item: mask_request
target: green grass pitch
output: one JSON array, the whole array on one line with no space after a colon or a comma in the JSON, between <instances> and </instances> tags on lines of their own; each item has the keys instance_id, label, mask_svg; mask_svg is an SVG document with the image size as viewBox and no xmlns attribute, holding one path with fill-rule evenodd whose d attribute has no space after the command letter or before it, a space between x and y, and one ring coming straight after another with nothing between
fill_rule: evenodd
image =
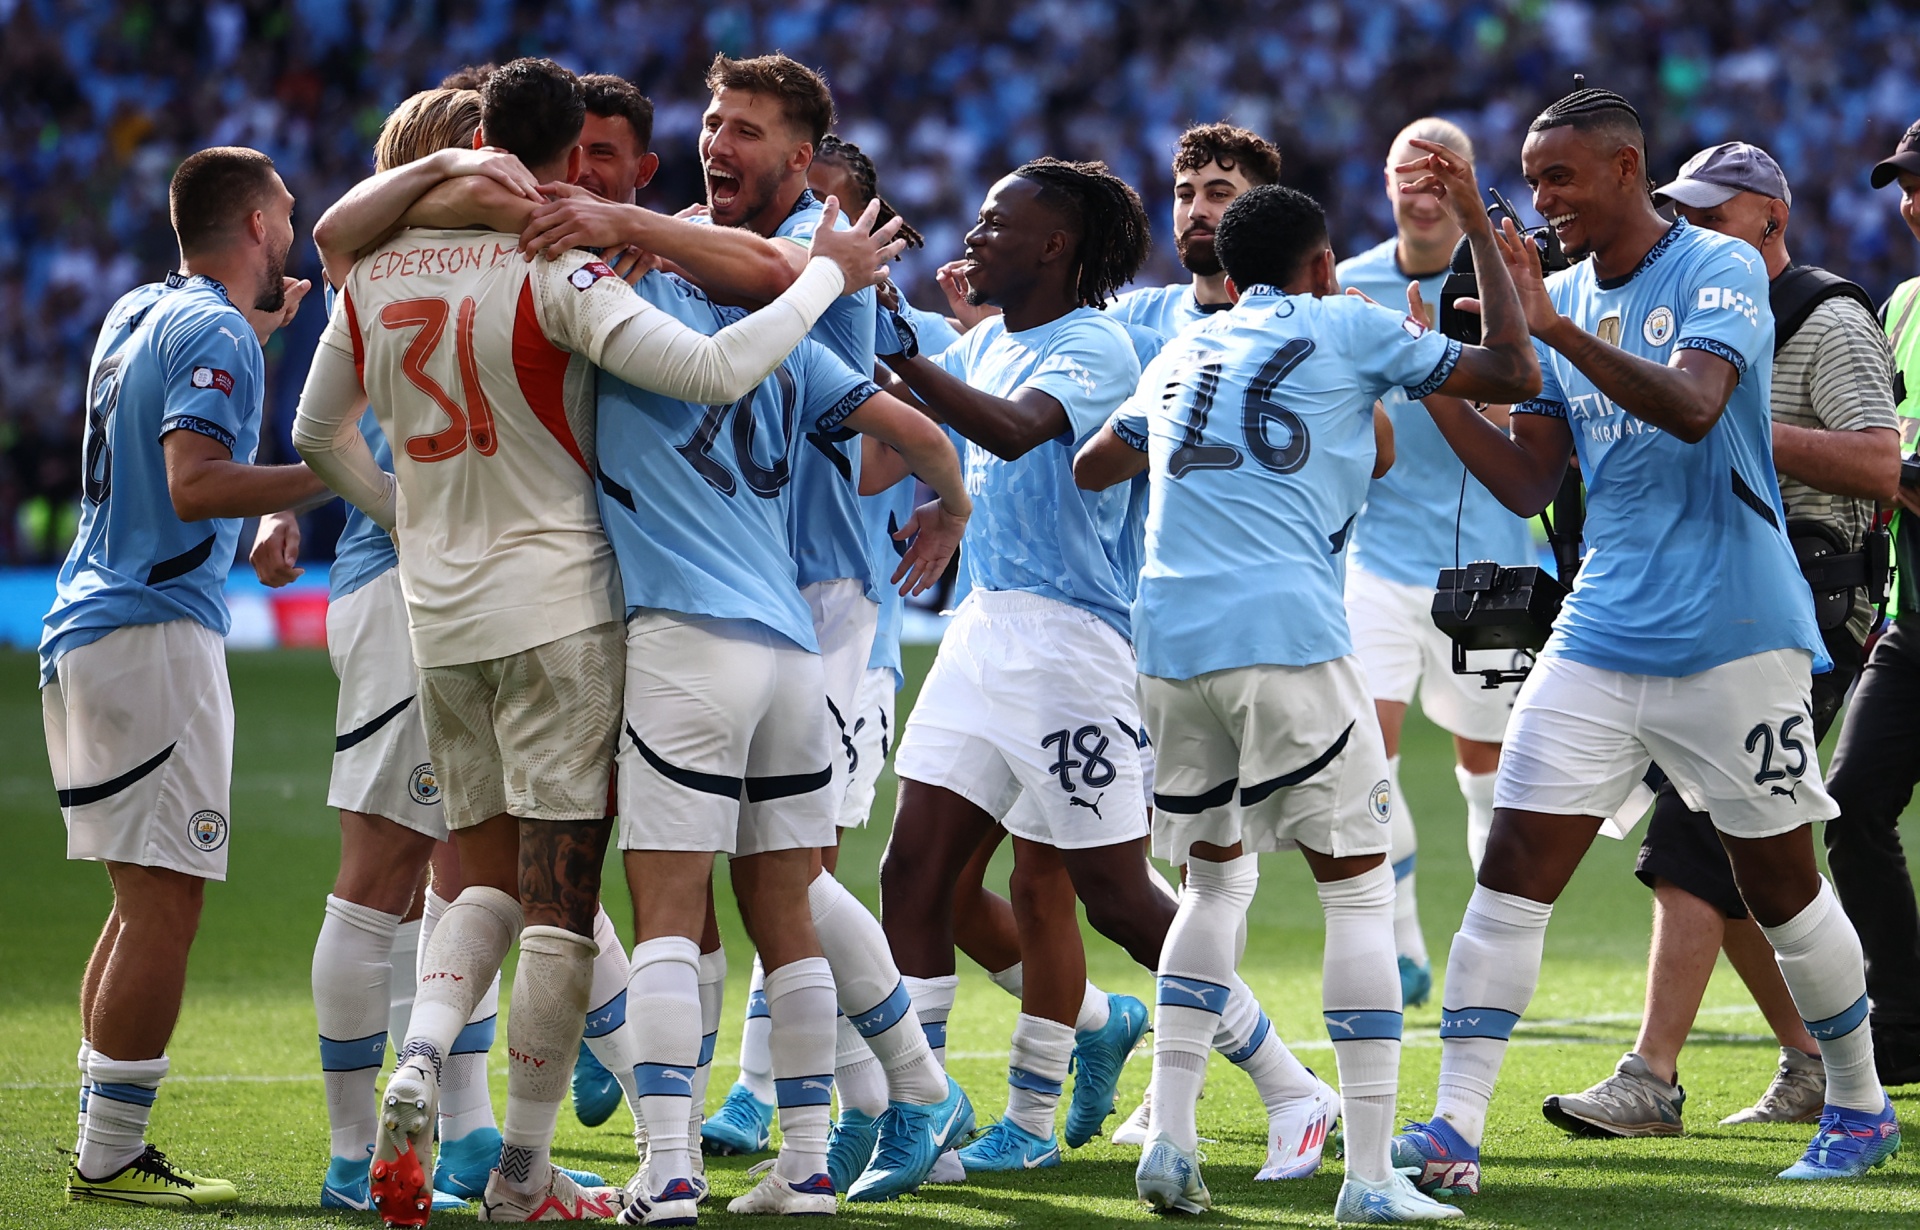
<instances>
[{"instance_id":1,"label":"green grass pitch","mask_svg":"<svg viewBox=\"0 0 1920 1230\"><path fill-rule=\"evenodd\" d=\"M104 1227L221 1224L243 1227L374 1226L371 1215L332 1213L316 1207L327 1142L308 983L311 948L337 858L337 822L324 805L335 685L323 654L288 652L231 657L238 725L231 880L210 890L153 1138L184 1166L235 1180L245 1202L227 1212L190 1215L64 1204L62 1181L74 1132L76 985L110 899L101 869L63 861L63 837L43 749L32 658L0 655L0 834L0 1226ZM1650 896L1630 875L1633 845L1600 840L1555 913L1539 991L1506 1064L1488 1132L1486 1193L1466 1202L1472 1226L1876 1227L1920 1224L1920 1149L1850 1185L1787 1185L1772 1178L1810 1138L1808 1126L1720 1129L1716 1120L1753 1100L1768 1081L1776 1051L1724 961L1681 1067L1691 1136L1654 1141L1572 1142L1538 1116L1543 1095L1581 1089L1604 1075L1631 1043L1642 997ZM1073 1153L1059 1170L985 1178L888 1205L844 1208L842 1220L864 1225L1095 1226L1152 1219L1132 1195L1136 1151L1097 1143ZM1320 913L1300 860L1269 855L1242 968L1284 1037L1330 1079L1335 1063L1319 1017ZM1257 1185L1250 1178L1263 1156L1264 1119L1248 1081L1216 1058L1200 1113L1216 1224L1329 1225L1341 1167L1332 1160L1311 1180ZM1409 723L1402 776L1421 830L1420 899L1429 946L1442 958L1471 886L1446 738L1417 717ZM986 1120L999 1114L1014 1003L964 961L949 1060ZM1408 1016L1401 1088L1402 1116L1430 1113L1438 1064L1438 994ZM624 1182L633 1168L624 1109L599 1130L584 1129L563 1109L556 1157ZM749 962L730 901L722 904L733 972L710 1100L716 1105L731 1081ZM1102 986L1150 999L1151 979L1108 942L1088 933L1089 972ZM840 865L849 887L873 905L885 822L851 837ZM747 1188L744 1159L713 1161L714 1195L702 1222L726 1222L725 1201ZM1143 1048L1121 1082L1121 1114L1138 1103L1150 1066ZM631 918L616 858L606 879L610 911L627 933ZM1910 1131L1920 1132L1920 1097L1895 1098ZM504 1064L493 1064L495 1108L504 1105ZM908 651L915 683L931 658L925 649ZM891 815L892 777L886 778L875 814Z\"/></svg>"}]
</instances>

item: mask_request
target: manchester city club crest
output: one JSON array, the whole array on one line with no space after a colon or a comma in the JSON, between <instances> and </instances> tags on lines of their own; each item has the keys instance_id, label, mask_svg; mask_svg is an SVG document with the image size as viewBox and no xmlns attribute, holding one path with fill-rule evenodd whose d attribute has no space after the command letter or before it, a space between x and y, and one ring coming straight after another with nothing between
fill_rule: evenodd
<instances>
[{"instance_id":1,"label":"manchester city club crest","mask_svg":"<svg viewBox=\"0 0 1920 1230\"><path fill-rule=\"evenodd\" d=\"M189 822L189 835L196 847L209 852L221 848L227 839L228 822L224 816L214 810L202 810L193 814Z\"/></svg>"},{"instance_id":2,"label":"manchester city club crest","mask_svg":"<svg viewBox=\"0 0 1920 1230\"><path fill-rule=\"evenodd\" d=\"M1391 794L1389 782L1383 779L1374 786L1370 795L1370 807L1377 822L1384 824L1389 822L1391 814Z\"/></svg>"},{"instance_id":3,"label":"manchester city club crest","mask_svg":"<svg viewBox=\"0 0 1920 1230\"><path fill-rule=\"evenodd\" d=\"M1651 346L1662 346L1672 339L1675 328L1674 316L1671 310L1665 306L1658 306L1648 315L1643 325L1643 338Z\"/></svg>"},{"instance_id":4,"label":"manchester city club crest","mask_svg":"<svg viewBox=\"0 0 1920 1230\"><path fill-rule=\"evenodd\" d=\"M409 794L414 801L422 805L434 805L440 801L440 793L434 768L431 763L423 763L413 770L409 783Z\"/></svg>"}]
</instances>

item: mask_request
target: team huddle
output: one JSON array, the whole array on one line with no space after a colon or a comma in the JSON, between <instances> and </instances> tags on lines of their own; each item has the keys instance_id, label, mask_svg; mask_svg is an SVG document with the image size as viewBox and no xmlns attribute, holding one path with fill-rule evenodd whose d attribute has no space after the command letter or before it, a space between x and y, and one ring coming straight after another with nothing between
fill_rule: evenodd
<instances>
[{"instance_id":1,"label":"team huddle","mask_svg":"<svg viewBox=\"0 0 1920 1230\"><path fill-rule=\"evenodd\" d=\"M379 133L374 174L316 225L329 314L292 430L304 466L256 467L264 343L308 289L284 275L293 201L263 154L219 147L189 157L171 188L183 269L115 305L93 356L84 515L41 650L48 743L73 857L108 862L116 903L83 983L80 1122L70 1198L190 1206L236 1200L232 1183L181 1171L146 1141L205 880L224 879L234 716L225 678L223 586L244 517L262 518L251 561L268 585L298 576L299 512L338 494L352 507L331 573L328 646L340 684L330 804L342 813L342 860L312 961L331 1145L319 1203L420 1227L438 1207L474 1207L482 1220L694 1225L708 1193L702 1156L776 1150L731 1213L821 1214L985 1172L1049 1168L1106 1130L1123 1065L1152 1029L1148 1095L1110 1138L1141 1147L1135 1191L1155 1211L1206 1212L1197 1108L1212 1051L1250 1078L1270 1120L1263 1181L1310 1176L1341 1140L1340 1222L1449 1220L1480 1186L1482 1129L1508 1039L1534 991L1551 903L1652 762L1723 838L1732 875L1825 1062L1819 1128L1787 1179L1851 1178L1893 1155L1900 1129L1874 1071L1859 941L1813 861L1808 824L1836 814L1800 728L1827 652L1788 537L1767 423L1774 334L1766 271L1743 240L1654 211L1637 115L1619 96L1582 89L1539 115L1521 157L1539 209L1576 265L1544 276L1536 238L1488 219L1466 134L1442 119L1410 124L1385 157L1397 237L1338 264L1320 205L1280 184L1280 150L1227 123L1189 129L1174 154L1174 228L1191 283L1122 292L1145 261L1150 226L1139 196L1102 164L1035 159L992 185L934 313L907 304L886 269L917 234L879 198L873 162L837 136L826 81L784 55L714 61L699 147L706 202L672 217L633 204L655 169L651 103L629 83L530 58L464 73L399 105ZM1478 881L1446 967L1437 1112L1395 1131L1403 1009L1433 993L1415 906L1413 829L1398 787L1400 727L1414 693L1455 741ZM1438 570L1469 559L1518 565L1571 463L1587 483L1586 562L1524 688L1457 674L1430 612ZM1326 922L1322 999L1339 1088L1300 1064L1238 973L1260 854L1296 848L1313 874ZM1003 1115L989 1124L944 1066L959 949L1018 1000ZM736 1084L705 1114L727 975L711 885L721 853L755 954ZM958 554L955 610L918 700L896 737L903 597L934 587ZM841 829L865 825L889 753L900 781L877 918L835 878ZM568 1095L584 1121L631 1113L637 1169L623 1184L555 1163L553 1131ZM1152 1007L1087 980L1080 908L1157 980ZM1435 329L1441 282L1461 241L1477 281L1478 343ZM502 1118L486 1090L504 960L516 943ZM608 843L622 852L636 941L624 949L601 900ZM1011 839L1009 895L985 888L986 863Z\"/></svg>"}]
</instances>

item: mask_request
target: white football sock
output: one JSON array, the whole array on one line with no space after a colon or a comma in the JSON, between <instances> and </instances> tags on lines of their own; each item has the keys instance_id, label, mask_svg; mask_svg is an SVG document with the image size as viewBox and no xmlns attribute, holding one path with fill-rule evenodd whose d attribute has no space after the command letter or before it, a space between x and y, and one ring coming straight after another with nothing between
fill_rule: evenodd
<instances>
[{"instance_id":1,"label":"white football sock","mask_svg":"<svg viewBox=\"0 0 1920 1230\"><path fill-rule=\"evenodd\" d=\"M1154 1028L1154 1062L1150 1085L1152 1132L1163 1132L1180 1148L1190 1152L1198 1146L1195 1114L1208 1056L1229 1000L1234 936L1258 886L1257 855L1244 855L1223 863L1190 858L1178 910L1164 942L1158 975Z\"/></svg>"},{"instance_id":2,"label":"white football sock","mask_svg":"<svg viewBox=\"0 0 1920 1230\"><path fill-rule=\"evenodd\" d=\"M700 1007L702 1036L690 1102L689 1141L698 1139L704 1120L704 1112L723 1005L728 962L723 948L710 953L701 953L698 960L698 992Z\"/></svg>"},{"instance_id":3,"label":"white football sock","mask_svg":"<svg viewBox=\"0 0 1920 1230\"><path fill-rule=\"evenodd\" d=\"M1021 1013L1012 1034L1006 1117L1041 1139L1052 1139L1057 1105L1068 1070L1074 1043L1074 1029L1069 1025Z\"/></svg>"},{"instance_id":4,"label":"white football sock","mask_svg":"<svg viewBox=\"0 0 1920 1230\"><path fill-rule=\"evenodd\" d=\"M311 985L319 1037L319 1050L330 1129L331 1156L358 1162L374 1143L377 1120L376 1084L386 1054L391 982L413 985L411 965L396 979L390 957L400 917L328 894L311 965Z\"/></svg>"},{"instance_id":5,"label":"white football sock","mask_svg":"<svg viewBox=\"0 0 1920 1230\"><path fill-rule=\"evenodd\" d=\"M439 1087L438 1125L441 1141L459 1140L477 1131L496 1127L488 1079L488 1059L497 1034L501 975L495 973L445 1059Z\"/></svg>"},{"instance_id":6,"label":"white football sock","mask_svg":"<svg viewBox=\"0 0 1920 1230\"><path fill-rule=\"evenodd\" d=\"M508 1098L502 1128L503 1147L499 1170L507 1185L523 1193L545 1189L550 1178L550 1152L560 1106L567 1094L573 1066L580 1048L596 952L594 939L563 928L537 925L524 928L520 940L520 955L508 1020L509 1048Z\"/></svg>"},{"instance_id":7,"label":"white football sock","mask_svg":"<svg viewBox=\"0 0 1920 1230\"><path fill-rule=\"evenodd\" d=\"M761 959L756 952L751 969L747 1010L739 1052L738 1082L745 1087L762 1103L770 1105L776 1101L768 1036L771 1025L764 985L765 973Z\"/></svg>"},{"instance_id":8,"label":"white football sock","mask_svg":"<svg viewBox=\"0 0 1920 1230\"><path fill-rule=\"evenodd\" d=\"M1382 1182L1390 1172L1389 1149L1393 1129L1402 1029L1402 998L1394 945L1395 882L1390 867L1384 863L1356 877L1316 885L1327 924L1323 966L1323 1011L1340 1075L1348 1173L1368 1182Z\"/></svg>"},{"instance_id":9,"label":"white football sock","mask_svg":"<svg viewBox=\"0 0 1920 1230\"><path fill-rule=\"evenodd\" d=\"M848 1109L856 1109L876 1119L886 1109L889 1091L886 1073L872 1050L851 1021L843 1013L837 1017L835 1026L836 1046L834 1066L834 1081L842 1114Z\"/></svg>"},{"instance_id":10,"label":"white football sock","mask_svg":"<svg viewBox=\"0 0 1920 1230\"><path fill-rule=\"evenodd\" d=\"M1104 1028L1109 1018L1110 1008L1108 994L1089 980L1083 993L1083 1001L1075 1022L1076 1032L1091 1032ZM1017 962L1004 970L988 972L990 980L1016 999L1021 999L1024 989L1024 963ZM1165 880L1158 880L1164 886Z\"/></svg>"},{"instance_id":11,"label":"white football sock","mask_svg":"<svg viewBox=\"0 0 1920 1230\"><path fill-rule=\"evenodd\" d=\"M630 973L626 952L609 916L602 906L595 916L593 939L596 948L583 1038L590 1052L613 1075L622 1088L624 1100L638 1125L638 1095L633 1076L634 1063L632 1034L627 1021L627 982Z\"/></svg>"},{"instance_id":12,"label":"white football sock","mask_svg":"<svg viewBox=\"0 0 1920 1230\"><path fill-rule=\"evenodd\" d=\"M1826 1103L1878 1114L1885 1106L1885 1095L1874 1066L1861 947L1856 930L1842 909L1824 876L1818 894L1802 912L1780 927L1762 928L1776 952L1776 961L1809 1031L1818 1042L1826 1073Z\"/></svg>"},{"instance_id":13,"label":"white football sock","mask_svg":"<svg viewBox=\"0 0 1920 1230\"><path fill-rule=\"evenodd\" d=\"M1417 858L1417 835L1410 809L1399 776L1400 756L1388 758L1388 775L1391 808L1389 824L1390 847L1388 857L1395 883L1394 931L1397 953L1423 966L1429 964L1429 955L1419 920L1415 881Z\"/></svg>"},{"instance_id":14,"label":"white football sock","mask_svg":"<svg viewBox=\"0 0 1920 1230\"><path fill-rule=\"evenodd\" d=\"M1467 846L1472 868L1476 875L1483 859L1493 823L1494 795L1497 772L1475 774L1456 764L1455 770L1456 780L1467 807Z\"/></svg>"},{"instance_id":15,"label":"white football sock","mask_svg":"<svg viewBox=\"0 0 1920 1230\"><path fill-rule=\"evenodd\" d=\"M884 1070L889 1100L921 1105L939 1102L948 1093L944 1070L936 1063L878 919L832 876L824 871L808 886L809 907L818 941L833 972L839 1006ZM849 1093L842 1089L843 1103Z\"/></svg>"},{"instance_id":16,"label":"white football sock","mask_svg":"<svg viewBox=\"0 0 1920 1230\"><path fill-rule=\"evenodd\" d=\"M430 884L424 893L422 913L416 951L416 974L419 963L430 943L433 934L451 903L437 894Z\"/></svg>"},{"instance_id":17,"label":"white football sock","mask_svg":"<svg viewBox=\"0 0 1920 1230\"><path fill-rule=\"evenodd\" d=\"M446 909L422 955L421 976L405 1045L401 1049L399 1063L417 1058L441 1078L444 1059L468 1023L477 1004L525 923L519 901L506 893L490 887L469 887Z\"/></svg>"},{"instance_id":18,"label":"white football sock","mask_svg":"<svg viewBox=\"0 0 1920 1230\"><path fill-rule=\"evenodd\" d=\"M635 1031L636 1076L649 1147L649 1179L656 1192L672 1179L692 1177L688 1130L693 1082L701 1047L700 954L695 940L669 936L645 941L635 946L630 964L629 1009L647 1028Z\"/></svg>"},{"instance_id":19,"label":"white football sock","mask_svg":"<svg viewBox=\"0 0 1920 1230\"><path fill-rule=\"evenodd\" d=\"M1441 1023L1442 1052L1436 1115L1447 1120L1469 1144L1478 1147L1483 1136L1486 1110L1513 1030L1537 986L1546 930L1553 906L1475 886L1448 957Z\"/></svg>"},{"instance_id":20,"label":"white football sock","mask_svg":"<svg viewBox=\"0 0 1920 1230\"><path fill-rule=\"evenodd\" d=\"M412 1008L418 985L417 970L423 920L401 921L395 929L389 951L390 968L387 1032L390 1039L405 1039L410 1025Z\"/></svg>"},{"instance_id":21,"label":"white football sock","mask_svg":"<svg viewBox=\"0 0 1920 1230\"><path fill-rule=\"evenodd\" d=\"M832 972L824 956L796 960L766 973L765 986L770 1023L769 1038L781 1141L775 1172L791 1182L800 1182L826 1172L827 1137L830 1129L834 1058L835 985Z\"/></svg>"},{"instance_id":22,"label":"white football sock","mask_svg":"<svg viewBox=\"0 0 1920 1230\"><path fill-rule=\"evenodd\" d=\"M954 1003L959 980L957 974L923 979L910 976L902 977L936 1062L944 1071L950 1013Z\"/></svg>"},{"instance_id":23,"label":"white football sock","mask_svg":"<svg viewBox=\"0 0 1920 1230\"><path fill-rule=\"evenodd\" d=\"M76 1156L80 1153L84 1143L88 1101L91 1084L91 1079L88 1072L88 1065L92 1052L91 1044L83 1037L80 1043L76 1058L80 1076L80 1086L78 1108L76 1141L74 1152Z\"/></svg>"},{"instance_id":24,"label":"white football sock","mask_svg":"<svg viewBox=\"0 0 1920 1230\"><path fill-rule=\"evenodd\" d=\"M88 1117L75 1167L84 1178L107 1179L143 1154L145 1147L144 1135L159 1086L169 1069L168 1057L138 1061L115 1061L96 1050L90 1055L88 1073L92 1086L88 1099Z\"/></svg>"}]
</instances>

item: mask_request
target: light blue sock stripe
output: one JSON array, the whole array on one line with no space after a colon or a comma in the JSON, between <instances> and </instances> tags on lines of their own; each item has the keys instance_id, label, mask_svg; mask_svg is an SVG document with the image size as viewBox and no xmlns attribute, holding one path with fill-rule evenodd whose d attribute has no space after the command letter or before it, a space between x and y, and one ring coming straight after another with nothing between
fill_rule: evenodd
<instances>
[{"instance_id":1,"label":"light blue sock stripe","mask_svg":"<svg viewBox=\"0 0 1920 1230\"><path fill-rule=\"evenodd\" d=\"M832 1073L821 1075L776 1079L775 1086L777 1105L782 1108L827 1105L831 1099L833 1080Z\"/></svg>"},{"instance_id":2,"label":"light blue sock stripe","mask_svg":"<svg viewBox=\"0 0 1920 1230\"><path fill-rule=\"evenodd\" d=\"M322 1070L326 1072L354 1071L383 1066L388 1035L384 1031L364 1038L348 1040L334 1040L321 1035L318 1039Z\"/></svg>"},{"instance_id":3,"label":"light blue sock stripe","mask_svg":"<svg viewBox=\"0 0 1920 1230\"><path fill-rule=\"evenodd\" d=\"M152 1107L157 1097L157 1088L124 1083L96 1082L93 1087L93 1095L133 1105Z\"/></svg>"},{"instance_id":4,"label":"light blue sock stripe","mask_svg":"<svg viewBox=\"0 0 1920 1230\"><path fill-rule=\"evenodd\" d=\"M635 1065L634 1074L637 1091L642 1097L655 1096L691 1098L694 1075L694 1068L658 1063L641 1063Z\"/></svg>"},{"instance_id":5,"label":"light blue sock stripe","mask_svg":"<svg viewBox=\"0 0 1920 1230\"><path fill-rule=\"evenodd\" d=\"M1157 1005L1195 1009L1219 1014L1224 1012L1230 998L1230 990L1227 986L1188 976L1162 976L1157 979Z\"/></svg>"},{"instance_id":6,"label":"light blue sock stripe","mask_svg":"<svg viewBox=\"0 0 1920 1230\"><path fill-rule=\"evenodd\" d=\"M601 1007L591 1010L586 1017L584 1037L589 1038L604 1037L624 1025L627 1018L627 992L623 989Z\"/></svg>"},{"instance_id":7,"label":"light blue sock stripe","mask_svg":"<svg viewBox=\"0 0 1920 1230\"><path fill-rule=\"evenodd\" d=\"M1458 1009L1443 1009L1439 1032L1441 1038L1479 1038L1508 1040L1521 1016L1517 1013L1489 1007L1467 1007Z\"/></svg>"},{"instance_id":8,"label":"light blue sock stripe","mask_svg":"<svg viewBox=\"0 0 1920 1230\"><path fill-rule=\"evenodd\" d=\"M749 997L746 1015L748 1019L759 1018L770 1018L770 1013L764 991L752 991Z\"/></svg>"},{"instance_id":9,"label":"light blue sock stripe","mask_svg":"<svg viewBox=\"0 0 1920 1230\"><path fill-rule=\"evenodd\" d=\"M1358 1040L1374 1040L1381 1039L1398 1040L1402 1037L1403 1015L1400 1011L1386 1010L1358 1010L1356 1011L1324 1012L1323 1017L1330 1037L1334 1042Z\"/></svg>"},{"instance_id":10,"label":"light blue sock stripe","mask_svg":"<svg viewBox=\"0 0 1920 1230\"><path fill-rule=\"evenodd\" d=\"M466 1025L457 1036L449 1053L454 1055L489 1052L495 1041L498 1020L497 1015Z\"/></svg>"},{"instance_id":11,"label":"light blue sock stripe","mask_svg":"<svg viewBox=\"0 0 1920 1230\"><path fill-rule=\"evenodd\" d=\"M1027 1070L1017 1067L1010 1067L1008 1071L1008 1082L1010 1086L1042 1094L1057 1096L1061 1093L1063 1082L1059 1080L1051 1080Z\"/></svg>"},{"instance_id":12,"label":"light blue sock stripe","mask_svg":"<svg viewBox=\"0 0 1920 1230\"><path fill-rule=\"evenodd\" d=\"M1414 873L1416 865L1417 852L1391 865L1393 877L1397 880L1406 878Z\"/></svg>"},{"instance_id":13,"label":"light blue sock stripe","mask_svg":"<svg viewBox=\"0 0 1920 1230\"><path fill-rule=\"evenodd\" d=\"M927 1021L923 1019L922 1024L923 1032L930 1047L936 1050L943 1049L947 1044L947 1023L943 1021Z\"/></svg>"},{"instance_id":14,"label":"light blue sock stripe","mask_svg":"<svg viewBox=\"0 0 1920 1230\"><path fill-rule=\"evenodd\" d=\"M1271 1022L1263 1010L1249 1041L1242 1047L1226 1055L1227 1060L1235 1064L1243 1064L1252 1058L1271 1031Z\"/></svg>"},{"instance_id":15,"label":"light blue sock stripe","mask_svg":"<svg viewBox=\"0 0 1920 1230\"><path fill-rule=\"evenodd\" d=\"M703 1035L699 1056L698 1066L704 1067L711 1064L715 1053L717 1038L717 1031Z\"/></svg>"},{"instance_id":16,"label":"light blue sock stripe","mask_svg":"<svg viewBox=\"0 0 1920 1230\"><path fill-rule=\"evenodd\" d=\"M1869 1009L1867 996L1863 994L1856 1002L1840 1013L1822 1020L1805 1022L1809 1032L1817 1041L1826 1042L1842 1037L1854 1031L1867 1019Z\"/></svg>"},{"instance_id":17,"label":"light blue sock stripe","mask_svg":"<svg viewBox=\"0 0 1920 1230\"><path fill-rule=\"evenodd\" d=\"M911 999L903 981L898 983L888 997L878 1005L852 1018L854 1026L863 1038L873 1038L885 1032L901 1021L911 1007Z\"/></svg>"}]
</instances>

